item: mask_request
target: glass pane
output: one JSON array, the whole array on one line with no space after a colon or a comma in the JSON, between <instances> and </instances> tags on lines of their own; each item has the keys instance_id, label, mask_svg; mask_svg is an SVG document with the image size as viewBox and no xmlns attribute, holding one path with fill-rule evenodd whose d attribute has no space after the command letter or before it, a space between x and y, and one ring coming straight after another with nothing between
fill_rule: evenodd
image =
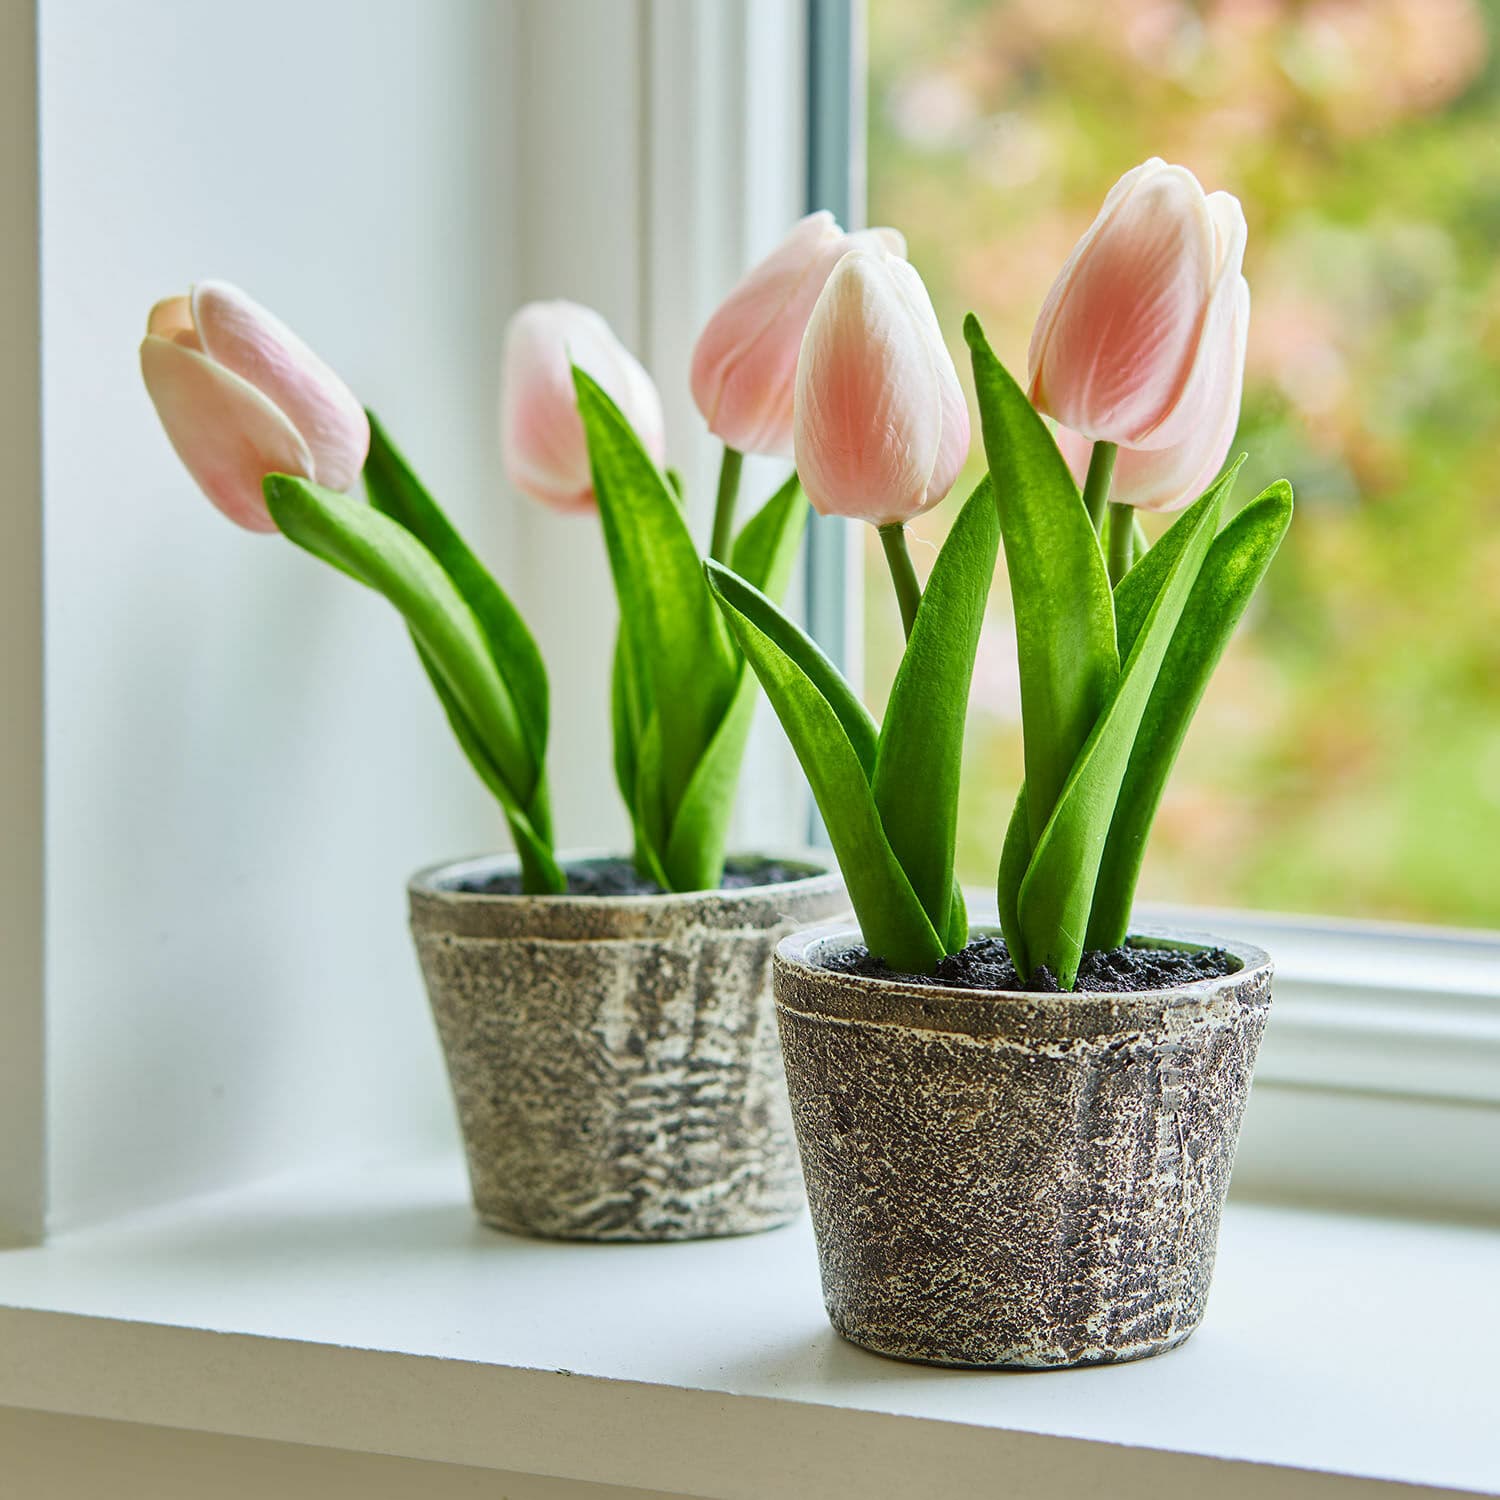
<instances>
[{"instance_id":1,"label":"glass pane","mask_svg":"<svg viewBox=\"0 0 1500 1500\"><path fill-rule=\"evenodd\" d=\"M1495 454L1500 392L1500 0L1230 0L1202 5L1146 0L1106 7L1075 0L871 0L869 222L902 227L965 373L960 321L974 309L1005 362L1023 378L1031 321L1054 274L1119 173L1152 154L1189 165L1209 189L1225 187L1242 197L1251 228L1246 267L1253 297L1247 392L1238 445L1251 454L1240 501L1280 474L1293 480L1299 509L1288 541L1203 703L1158 818L1141 893L1146 898L1500 926L1500 487ZM960 859L963 878L988 883L1021 770L1014 638L1001 570L975 683ZM873 531L868 556L868 682L884 693L900 647L899 624ZM957 507L953 498L916 526L928 558Z\"/></svg>"}]
</instances>

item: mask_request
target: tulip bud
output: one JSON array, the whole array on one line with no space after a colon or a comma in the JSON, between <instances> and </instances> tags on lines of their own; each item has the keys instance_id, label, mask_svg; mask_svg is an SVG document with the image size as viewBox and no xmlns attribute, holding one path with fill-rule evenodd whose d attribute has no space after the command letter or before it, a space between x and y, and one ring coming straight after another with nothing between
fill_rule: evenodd
<instances>
[{"instance_id":1,"label":"tulip bud","mask_svg":"<svg viewBox=\"0 0 1500 1500\"><path fill-rule=\"evenodd\" d=\"M578 304L562 300L526 304L512 316L504 339L500 408L501 440L507 477L518 490L560 511L584 511L596 504L587 445L572 374L574 364L591 376L616 404L653 460L660 466L665 456L664 421L660 396L649 374L618 340L601 314Z\"/></svg>"},{"instance_id":2,"label":"tulip bud","mask_svg":"<svg viewBox=\"0 0 1500 1500\"><path fill-rule=\"evenodd\" d=\"M251 531L268 532L276 529L264 502L260 481L271 472L295 474L336 490L347 490L360 474L370 442L368 419L353 393L290 329L234 286L214 281L197 284L189 295L165 299L152 309L139 355L145 384L172 446L201 490L229 519Z\"/></svg>"},{"instance_id":3,"label":"tulip bud","mask_svg":"<svg viewBox=\"0 0 1500 1500\"><path fill-rule=\"evenodd\" d=\"M744 452L790 457L793 450L793 401L798 358L809 317L831 271L843 255L854 249L875 246L904 258L906 242L895 229L876 229L846 234L828 211L819 211L799 221L780 245L737 284L706 324L695 347L691 367L691 392L711 431L731 448Z\"/></svg>"},{"instance_id":4,"label":"tulip bud","mask_svg":"<svg viewBox=\"0 0 1500 1500\"><path fill-rule=\"evenodd\" d=\"M1140 449L1166 449L1191 440L1210 416L1208 405L1220 382L1212 367L1225 356L1239 295L1246 226L1238 200L1224 192L1206 195L1190 171L1153 158L1121 177L1053 284L1034 328L1030 351L1031 400L1038 408L1085 438Z\"/></svg>"},{"instance_id":5,"label":"tulip bud","mask_svg":"<svg viewBox=\"0 0 1500 1500\"><path fill-rule=\"evenodd\" d=\"M932 304L919 275L904 259L873 246L846 253L829 276L813 310L799 358L795 389L795 456L803 487L817 511L866 520L877 525L901 524L938 503L954 484L969 450L969 415L952 359L943 340Z\"/></svg>"},{"instance_id":6,"label":"tulip bud","mask_svg":"<svg viewBox=\"0 0 1500 1500\"><path fill-rule=\"evenodd\" d=\"M1154 511L1174 511L1196 499L1220 472L1238 426L1242 393L1250 301L1248 285L1242 276L1236 278L1234 308L1229 324L1208 360L1204 410L1199 423L1182 442L1166 448L1141 449L1119 448L1108 496L1113 502ZM1092 450L1090 440L1064 427L1055 433L1062 452L1080 486L1086 475Z\"/></svg>"}]
</instances>

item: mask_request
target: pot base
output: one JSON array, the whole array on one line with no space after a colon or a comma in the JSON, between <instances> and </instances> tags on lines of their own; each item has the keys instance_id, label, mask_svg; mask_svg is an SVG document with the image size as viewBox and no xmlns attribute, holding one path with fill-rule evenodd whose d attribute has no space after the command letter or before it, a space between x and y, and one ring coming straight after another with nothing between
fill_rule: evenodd
<instances>
[{"instance_id":1,"label":"pot base","mask_svg":"<svg viewBox=\"0 0 1500 1500\"><path fill-rule=\"evenodd\" d=\"M1183 1345L1196 1330L1196 1326L1128 1352L1106 1350L1071 1358L1048 1359L1016 1352L991 1360L934 1357L906 1347L883 1347L877 1340L860 1338L841 1325L830 1313L830 1322L836 1333L848 1343L886 1359L938 1368L1023 1373L1076 1369L1137 1362L1169 1352Z\"/></svg>"}]
</instances>

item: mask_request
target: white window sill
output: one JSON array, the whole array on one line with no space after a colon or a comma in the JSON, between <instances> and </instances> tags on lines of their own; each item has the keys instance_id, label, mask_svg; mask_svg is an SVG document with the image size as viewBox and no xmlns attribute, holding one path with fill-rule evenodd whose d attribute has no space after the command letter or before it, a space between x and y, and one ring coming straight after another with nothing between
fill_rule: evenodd
<instances>
[{"instance_id":1,"label":"white window sill","mask_svg":"<svg viewBox=\"0 0 1500 1500\"><path fill-rule=\"evenodd\" d=\"M809 1225L740 1240L653 1247L547 1244L493 1234L472 1221L460 1166L452 1161L417 1167L329 1170L191 1202L60 1237L47 1247L0 1253L0 1405L719 1497L861 1497L996 1493L1033 1497L1191 1492L1231 1496L1371 1493L1389 1480L1500 1493L1495 1349L1500 1347L1500 1235L1492 1230L1232 1203L1207 1322L1184 1348L1158 1359L1110 1369L1019 1376L937 1370L885 1361L840 1341L824 1320Z\"/></svg>"}]
</instances>

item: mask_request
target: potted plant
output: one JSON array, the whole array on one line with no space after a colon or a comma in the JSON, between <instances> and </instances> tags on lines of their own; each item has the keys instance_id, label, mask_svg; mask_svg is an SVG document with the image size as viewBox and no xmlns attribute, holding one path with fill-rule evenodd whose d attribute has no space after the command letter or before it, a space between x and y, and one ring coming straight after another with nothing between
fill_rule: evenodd
<instances>
[{"instance_id":1,"label":"potted plant","mask_svg":"<svg viewBox=\"0 0 1500 1500\"><path fill-rule=\"evenodd\" d=\"M506 333L501 419L505 466L516 487L559 510L598 511L620 609L612 704L614 772L634 830L630 855L569 857L554 850L547 774L548 678L540 652L518 610L449 521L380 424L291 331L235 287L209 281L152 309L140 357L147 387L174 447L210 500L245 529L279 534L389 600L400 613L460 746L502 811L516 851L421 870L408 886L412 928L457 1102L477 1213L508 1231L570 1238L658 1240L750 1232L783 1223L801 1209L801 1186L769 994L769 957L780 936L848 908L841 877L814 858L759 852L726 858L726 835L757 692L755 678L713 602L683 512L680 481L663 467L662 403L650 378L595 311L560 301L520 310ZM787 583L807 513L795 474L737 530L735 516L742 453L790 454L792 382L805 323L829 270L851 245L901 246L891 230L846 236L826 213L810 216L736 288L706 326L693 357L692 392L725 450L710 552L773 598ZM362 473L368 504L346 495Z\"/></svg>"},{"instance_id":2,"label":"potted plant","mask_svg":"<svg viewBox=\"0 0 1500 1500\"><path fill-rule=\"evenodd\" d=\"M1221 526L1238 462L1216 478L1237 423L1248 312L1239 203L1155 159L1123 177L1057 279L1033 334L1029 398L996 359L972 316L966 326L989 473L961 510L922 590L905 547L903 524L952 486L966 437L955 377L926 294L908 266L869 248L843 258L818 300L799 359L795 452L812 503L878 524L909 640L879 727L830 663L747 579L708 563L717 598L805 766L845 876L858 926L830 925L782 941L773 972L779 1024L829 1313L840 1334L889 1356L961 1366L1052 1367L1135 1359L1181 1343L1202 1317L1241 1114L1270 999L1271 961L1257 948L1133 925L1130 911L1147 835L1171 765L1210 674L1291 519L1291 489L1277 482ZM1002 540L1015 607L1026 773L998 859L999 930L970 931L953 872L957 792L968 687L992 572ZM1149 549L1134 514L1186 507Z\"/></svg>"}]
</instances>

